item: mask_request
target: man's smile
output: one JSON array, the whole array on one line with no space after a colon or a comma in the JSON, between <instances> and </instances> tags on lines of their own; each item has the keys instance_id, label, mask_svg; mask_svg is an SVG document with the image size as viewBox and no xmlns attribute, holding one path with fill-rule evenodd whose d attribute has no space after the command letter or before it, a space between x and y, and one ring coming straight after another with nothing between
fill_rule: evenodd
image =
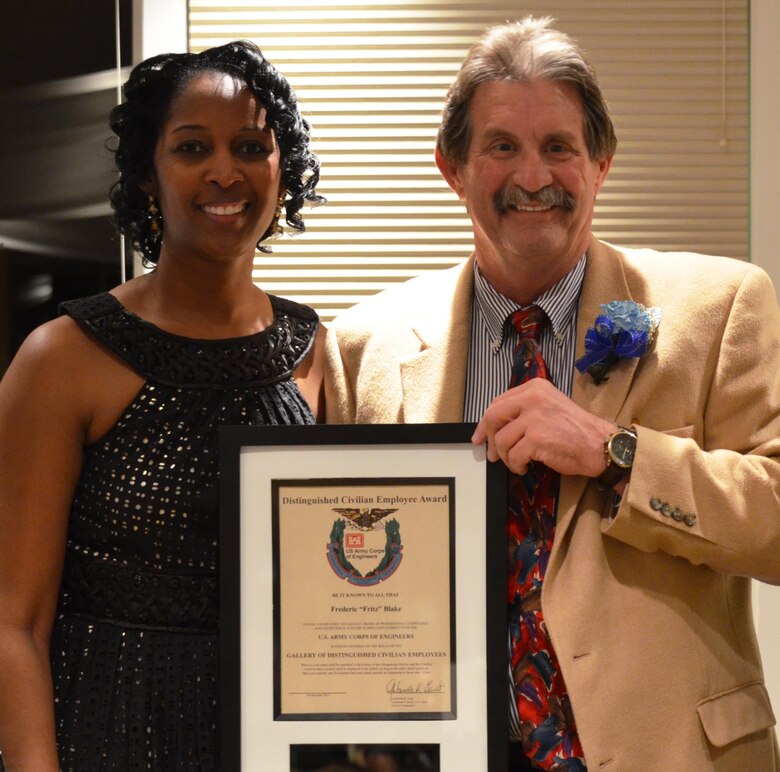
<instances>
[{"instance_id":1,"label":"man's smile","mask_svg":"<svg viewBox=\"0 0 780 772\"><path fill-rule=\"evenodd\" d=\"M572 211L576 205L574 197L562 188L549 186L543 188L533 193L528 192L517 186L512 185L502 189L495 194L494 200L496 208L500 215L510 210L523 212L538 213L546 212L557 207L567 211Z\"/></svg>"},{"instance_id":2,"label":"man's smile","mask_svg":"<svg viewBox=\"0 0 780 772\"><path fill-rule=\"evenodd\" d=\"M532 212L536 213L545 212L550 210L555 207L552 205L511 205L507 208L515 211L526 212Z\"/></svg>"}]
</instances>

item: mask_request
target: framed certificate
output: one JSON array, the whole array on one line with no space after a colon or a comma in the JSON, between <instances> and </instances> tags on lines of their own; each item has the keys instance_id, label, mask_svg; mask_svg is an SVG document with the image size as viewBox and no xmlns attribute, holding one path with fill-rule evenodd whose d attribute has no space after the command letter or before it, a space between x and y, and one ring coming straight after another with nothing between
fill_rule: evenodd
<instances>
[{"instance_id":1,"label":"framed certificate","mask_svg":"<svg viewBox=\"0 0 780 772\"><path fill-rule=\"evenodd\" d=\"M220 704L221 768L233 770L310 770L334 761L359 760L360 754L389 753L398 761L416 753L431 770L478 772L506 768L508 683L505 590L505 469L485 461L484 448L471 445L472 424L222 428L221 433L220 612Z\"/></svg>"}]
</instances>

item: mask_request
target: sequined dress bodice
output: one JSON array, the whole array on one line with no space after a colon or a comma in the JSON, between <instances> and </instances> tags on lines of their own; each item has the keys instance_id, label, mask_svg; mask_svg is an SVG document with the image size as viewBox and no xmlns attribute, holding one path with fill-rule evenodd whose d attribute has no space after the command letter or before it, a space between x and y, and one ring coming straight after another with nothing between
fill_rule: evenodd
<instances>
[{"instance_id":1,"label":"sequined dress bodice","mask_svg":"<svg viewBox=\"0 0 780 772\"><path fill-rule=\"evenodd\" d=\"M275 320L269 328L252 336L223 340L196 340L168 334L125 309L112 295L103 294L62 304L62 310L146 379L111 431L84 451L83 468L71 509L60 605L51 649L57 710L58 736L63 770L216 770L216 647L217 611L218 427L225 424L310 424L315 419L290 375L310 349L318 326L316 314L306 307L272 296Z\"/></svg>"}]
</instances>

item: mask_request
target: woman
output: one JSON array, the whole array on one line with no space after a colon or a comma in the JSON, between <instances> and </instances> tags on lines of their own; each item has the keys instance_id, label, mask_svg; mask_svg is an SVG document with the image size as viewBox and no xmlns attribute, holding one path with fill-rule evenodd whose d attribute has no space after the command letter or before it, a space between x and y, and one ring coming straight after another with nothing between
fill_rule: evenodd
<instances>
[{"instance_id":1,"label":"woman","mask_svg":"<svg viewBox=\"0 0 780 772\"><path fill-rule=\"evenodd\" d=\"M305 201L317 203L318 159L308 150L309 130L288 83L250 43L233 43L201 53L157 56L135 67L125 87L125 102L111 113L120 178L111 195L117 224L155 269L102 295L63 304L64 315L36 330L25 342L0 385L0 747L8 770L216 770L217 562L217 429L220 424L308 424L322 413L321 332L313 310L266 294L251 282L255 245L278 232L282 209L291 229L304 230L300 210Z\"/></svg>"}]
</instances>

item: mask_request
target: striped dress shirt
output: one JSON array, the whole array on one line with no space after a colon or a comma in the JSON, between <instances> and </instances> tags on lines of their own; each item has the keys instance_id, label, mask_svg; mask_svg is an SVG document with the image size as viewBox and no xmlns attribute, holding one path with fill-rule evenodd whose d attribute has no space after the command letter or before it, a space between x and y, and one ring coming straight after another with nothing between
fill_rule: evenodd
<instances>
[{"instance_id":1,"label":"striped dress shirt","mask_svg":"<svg viewBox=\"0 0 780 772\"><path fill-rule=\"evenodd\" d=\"M466 379L464 421L478 421L492 400L507 389L511 374L513 353L520 336L508 320L509 315L522 307L495 290L482 275L475 261L474 266L475 277L470 345ZM542 331L540 345L552 381L561 392L571 397L576 341L577 308L586 265L586 255L556 284L536 299L533 304L542 307L552 323Z\"/></svg>"}]
</instances>

